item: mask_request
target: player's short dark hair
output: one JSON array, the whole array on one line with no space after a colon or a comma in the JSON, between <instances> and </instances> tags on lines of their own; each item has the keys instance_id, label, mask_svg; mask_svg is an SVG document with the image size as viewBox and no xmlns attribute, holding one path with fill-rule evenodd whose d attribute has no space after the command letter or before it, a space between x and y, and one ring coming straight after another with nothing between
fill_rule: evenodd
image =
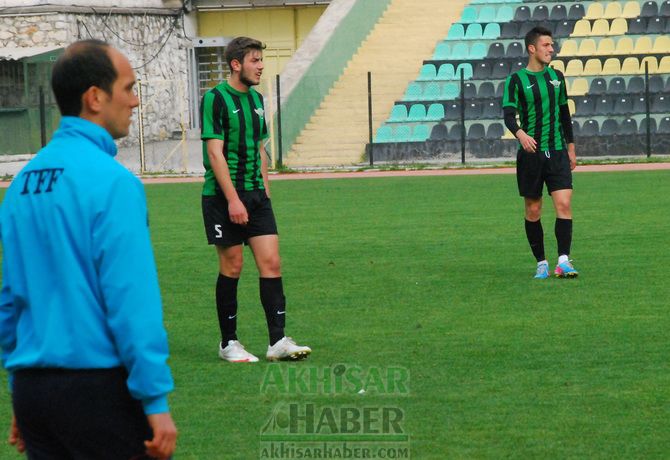
<instances>
[{"instance_id":1,"label":"player's short dark hair","mask_svg":"<svg viewBox=\"0 0 670 460\"><path fill-rule=\"evenodd\" d=\"M229 68L233 60L236 60L242 64L246 55L253 50L257 50L262 52L265 48L264 44L258 40L247 37L235 37L226 47L224 56Z\"/></svg>"},{"instance_id":2,"label":"player's short dark hair","mask_svg":"<svg viewBox=\"0 0 670 460\"><path fill-rule=\"evenodd\" d=\"M538 40L540 36L546 36L553 37L552 32L548 29L544 27L540 26L536 26L528 32L525 36L525 45L527 52L530 45L536 45Z\"/></svg>"},{"instance_id":3,"label":"player's short dark hair","mask_svg":"<svg viewBox=\"0 0 670 460\"><path fill-rule=\"evenodd\" d=\"M103 41L92 39L75 42L66 48L53 67L51 82L56 101L63 116L80 116L82 109L82 96L90 87L95 86L111 94L113 84L117 77L117 73L109 55L110 45Z\"/></svg>"}]
</instances>

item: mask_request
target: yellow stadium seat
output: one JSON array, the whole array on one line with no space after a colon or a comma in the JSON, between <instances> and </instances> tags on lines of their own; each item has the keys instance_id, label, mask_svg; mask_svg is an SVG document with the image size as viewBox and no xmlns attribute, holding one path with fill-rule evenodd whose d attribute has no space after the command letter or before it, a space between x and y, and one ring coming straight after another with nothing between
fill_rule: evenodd
<instances>
[{"instance_id":1,"label":"yellow stadium seat","mask_svg":"<svg viewBox=\"0 0 670 460\"><path fill-rule=\"evenodd\" d=\"M567 93L571 96L581 96L587 93L589 88L588 87L588 81L584 78L576 78L572 83Z\"/></svg>"},{"instance_id":2,"label":"yellow stadium seat","mask_svg":"<svg viewBox=\"0 0 670 460\"><path fill-rule=\"evenodd\" d=\"M601 3L597 2L593 2L589 7L583 19L590 19L594 20L597 19L602 18L604 13L604 9Z\"/></svg>"},{"instance_id":3,"label":"yellow stadium seat","mask_svg":"<svg viewBox=\"0 0 670 460\"><path fill-rule=\"evenodd\" d=\"M618 54L651 54L653 49L652 41L650 37L642 36L644 37L640 37L636 40L634 48L632 52L620 53Z\"/></svg>"},{"instance_id":4,"label":"yellow stadium seat","mask_svg":"<svg viewBox=\"0 0 670 460\"><path fill-rule=\"evenodd\" d=\"M662 54L666 54L670 48L670 36L666 35L661 35L656 38L654 42L653 49L654 53Z\"/></svg>"},{"instance_id":5,"label":"yellow stadium seat","mask_svg":"<svg viewBox=\"0 0 670 460\"><path fill-rule=\"evenodd\" d=\"M657 72L660 73L665 74L670 73L670 56L666 56L661 59L661 60L658 66Z\"/></svg>"},{"instance_id":6,"label":"yellow stadium seat","mask_svg":"<svg viewBox=\"0 0 670 460\"><path fill-rule=\"evenodd\" d=\"M565 66L562 60L552 60L550 64L554 69L559 71L565 74Z\"/></svg>"},{"instance_id":7,"label":"yellow stadium seat","mask_svg":"<svg viewBox=\"0 0 670 460\"><path fill-rule=\"evenodd\" d=\"M565 73L564 71L565 76L581 76L584 71L583 62L579 59L570 60L565 68Z\"/></svg>"},{"instance_id":8,"label":"yellow stadium seat","mask_svg":"<svg viewBox=\"0 0 670 460\"><path fill-rule=\"evenodd\" d=\"M565 40L561 46L561 49L557 56L576 56L577 54L578 46L576 41L568 39L569 40Z\"/></svg>"},{"instance_id":9,"label":"yellow stadium seat","mask_svg":"<svg viewBox=\"0 0 670 460\"><path fill-rule=\"evenodd\" d=\"M602 17L608 19L612 19L622 17L622 10L620 2L611 2L606 4L606 8Z\"/></svg>"},{"instance_id":10,"label":"yellow stadium seat","mask_svg":"<svg viewBox=\"0 0 670 460\"><path fill-rule=\"evenodd\" d=\"M610 28L608 20L604 19L597 19L593 24L589 35L596 36L607 36L610 32Z\"/></svg>"},{"instance_id":11,"label":"yellow stadium seat","mask_svg":"<svg viewBox=\"0 0 670 460\"><path fill-rule=\"evenodd\" d=\"M596 54L597 46L595 40L591 39L583 39L579 45L579 49L577 55L580 56L592 56Z\"/></svg>"},{"instance_id":12,"label":"yellow stadium seat","mask_svg":"<svg viewBox=\"0 0 670 460\"><path fill-rule=\"evenodd\" d=\"M648 70L650 74L659 73L665 73L670 71L670 66L665 71L661 70L661 67L656 57L652 56L646 56L641 60L639 69L639 73L645 73L645 64L648 64Z\"/></svg>"},{"instance_id":13,"label":"yellow stadium seat","mask_svg":"<svg viewBox=\"0 0 670 460\"><path fill-rule=\"evenodd\" d=\"M615 54L615 44L613 38L603 38L598 42L598 46L595 55L611 55Z\"/></svg>"},{"instance_id":14,"label":"yellow stadium seat","mask_svg":"<svg viewBox=\"0 0 670 460\"><path fill-rule=\"evenodd\" d=\"M589 21L584 19L576 21L573 31L570 35L572 37L588 36L591 32L591 26Z\"/></svg>"},{"instance_id":15,"label":"yellow stadium seat","mask_svg":"<svg viewBox=\"0 0 670 460\"><path fill-rule=\"evenodd\" d=\"M638 59L634 57L626 57L622 63L620 72L625 75L631 75L640 73L640 64Z\"/></svg>"},{"instance_id":16,"label":"yellow stadium seat","mask_svg":"<svg viewBox=\"0 0 670 460\"><path fill-rule=\"evenodd\" d=\"M628 23L626 19L620 17L613 20L609 30L608 35L625 35L628 30Z\"/></svg>"},{"instance_id":17,"label":"yellow stadium seat","mask_svg":"<svg viewBox=\"0 0 670 460\"><path fill-rule=\"evenodd\" d=\"M598 75L602 73L602 65L600 59L594 59L589 59L584 65L583 71L583 75L587 76L591 76Z\"/></svg>"},{"instance_id":18,"label":"yellow stadium seat","mask_svg":"<svg viewBox=\"0 0 670 460\"><path fill-rule=\"evenodd\" d=\"M571 115L574 115L576 110L574 101L572 99L568 99L568 103L569 111Z\"/></svg>"},{"instance_id":19,"label":"yellow stadium seat","mask_svg":"<svg viewBox=\"0 0 670 460\"><path fill-rule=\"evenodd\" d=\"M628 54L632 54L634 47L633 40L629 37L622 37L617 41L616 48L616 54L621 54L625 55Z\"/></svg>"},{"instance_id":20,"label":"yellow stadium seat","mask_svg":"<svg viewBox=\"0 0 670 460\"><path fill-rule=\"evenodd\" d=\"M618 58L608 58L603 65L601 73L603 75L616 75L621 73L621 63Z\"/></svg>"},{"instance_id":21,"label":"yellow stadium seat","mask_svg":"<svg viewBox=\"0 0 670 460\"><path fill-rule=\"evenodd\" d=\"M622 13L622 18L635 18L641 15L641 11L639 2L635 1L629 1L624 5Z\"/></svg>"}]
</instances>

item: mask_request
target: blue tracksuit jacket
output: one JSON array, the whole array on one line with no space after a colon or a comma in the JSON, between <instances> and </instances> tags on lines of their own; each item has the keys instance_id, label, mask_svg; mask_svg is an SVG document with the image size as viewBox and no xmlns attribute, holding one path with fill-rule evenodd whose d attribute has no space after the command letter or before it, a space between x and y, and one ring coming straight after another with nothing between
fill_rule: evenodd
<instances>
[{"instance_id":1,"label":"blue tracksuit jacket","mask_svg":"<svg viewBox=\"0 0 670 460\"><path fill-rule=\"evenodd\" d=\"M141 182L113 158L118 150L110 134L100 126L78 117L64 117L52 140L13 180L0 207L0 236L3 247L3 282L0 294L0 344L3 364L10 373L18 369L44 367L74 369L125 367L129 375L127 382L131 396L142 401L146 415L168 411L167 395L173 388L173 380L167 363L168 349L156 269L149 234L145 194Z\"/></svg>"}]
</instances>

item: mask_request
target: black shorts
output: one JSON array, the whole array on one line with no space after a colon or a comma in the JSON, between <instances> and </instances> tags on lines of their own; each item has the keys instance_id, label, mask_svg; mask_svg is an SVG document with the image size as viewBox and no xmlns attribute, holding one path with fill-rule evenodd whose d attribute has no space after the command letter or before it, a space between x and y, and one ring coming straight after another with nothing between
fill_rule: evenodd
<instances>
[{"instance_id":1,"label":"black shorts","mask_svg":"<svg viewBox=\"0 0 670 460\"><path fill-rule=\"evenodd\" d=\"M208 242L210 244L226 247L243 244L248 244L248 239L257 236L278 234L277 227L270 199L267 196L265 190L257 190L253 191L237 191L238 195L247 210L249 220L247 225L234 224L230 219L228 211L228 203L224 196L220 195L210 196L202 196L202 208L205 230Z\"/></svg>"},{"instance_id":2,"label":"black shorts","mask_svg":"<svg viewBox=\"0 0 670 460\"><path fill-rule=\"evenodd\" d=\"M541 151L530 153L520 149L517 153L517 179L519 194L524 197L531 198L538 198L542 196L543 185L546 183L547 189L550 195L554 191L573 188L569 157L566 149L558 150Z\"/></svg>"}]
</instances>

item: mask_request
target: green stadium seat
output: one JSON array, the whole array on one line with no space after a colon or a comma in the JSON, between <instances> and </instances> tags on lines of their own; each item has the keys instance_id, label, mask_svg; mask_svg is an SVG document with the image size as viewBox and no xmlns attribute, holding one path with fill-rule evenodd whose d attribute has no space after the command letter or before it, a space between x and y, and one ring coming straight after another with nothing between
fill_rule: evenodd
<instances>
[{"instance_id":1,"label":"green stadium seat","mask_svg":"<svg viewBox=\"0 0 670 460\"><path fill-rule=\"evenodd\" d=\"M445 113L443 104L439 103L434 103L429 106L427 111L425 119L428 121L440 121L445 117Z\"/></svg>"},{"instance_id":2,"label":"green stadium seat","mask_svg":"<svg viewBox=\"0 0 670 460\"><path fill-rule=\"evenodd\" d=\"M477 8L476 8L472 6L466 6L463 11L460 20L461 23L467 24L477 22L478 13L477 12Z\"/></svg>"},{"instance_id":3,"label":"green stadium seat","mask_svg":"<svg viewBox=\"0 0 670 460\"><path fill-rule=\"evenodd\" d=\"M459 96L460 92L459 84L455 82L449 82L444 84L442 88L442 95L441 99L446 100L450 100L455 99Z\"/></svg>"},{"instance_id":4,"label":"green stadium seat","mask_svg":"<svg viewBox=\"0 0 670 460\"><path fill-rule=\"evenodd\" d=\"M437 71L434 64L424 64L421 68L417 81L431 81L435 79L437 75Z\"/></svg>"},{"instance_id":5,"label":"green stadium seat","mask_svg":"<svg viewBox=\"0 0 670 460\"><path fill-rule=\"evenodd\" d=\"M465 39L476 40L481 39L483 34L483 30L481 24L477 23L472 23L474 24L469 24L465 33Z\"/></svg>"},{"instance_id":6,"label":"green stadium seat","mask_svg":"<svg viewBox=\"0 0 670 460\"><path fill-rule=\"evenodd\" d=\"M514 13L513 9L509 6L505 5L498 9L495 22L501 23L502 24L513 20Z\"/></svg>"},{"instance_id":7,"label":"green stadium seat","mask_svg":"<svg viewBox=\"0 0 670 460\"><path fill-rule=\"evenodd\" d=\"M475 60L484 59L487 55L487 44L483 42L478 42L473 44L469 51L468 59Z\"/></svg>"},{"instance_id":8,"label":"green stadium seat","mask_svg":"<svg viewBox=\"0 0 670 460\"><path fill-rule=\"evenodd\" d=\"M410 125L403 124L398 126L393 130L392 142L406 142L410 140L412 129Z\"/></svg>"},{"instance_id":9,"label":"green stadium seat","mask_svg":"<svg viewBox=\"0 0 670 460\"><path fill-rule=\"evenodd\" d=\"M451 47L449 43L444 42L440 42L436 47L433 57L433 59L438 60L445 60L450 58L451 54Z\"/></svg>"},{"instance_id":10,"label":"green stadium seat","mask_svg":"<svg viewBox=\"0 0 670 460\"><path fill-rule=\"evenodd\" d=\"M398 104L393 106L390 116L388 120L390 122L403 122L407 121L408 112L406 106L402 104Z\"/></svg>"},{"instance_id":11,"label":"green stadium seat","mask_svg":"<svg viewBox=\"0 0 670 460\"><path fill-rule=\"evenodd\" d=\"M488 24L487 24L483 32L482 37L487 40L500 38L501 32L500 25L497 23L490 23Z\"/></svg>"},{"instance_id":12,"label":"green stadium seat","mask_svg":"<svg viewBox=\"0 0 670 460\"><path fill-rule=\"evenodd\" d=\"M469 47L467 43L463 42L459 42L454 45L452 49L450 59L453 60L465 60L469 58Z\"/></svg>"},{"instance_id":13,"label":"green stadium seat","mask_svg":"<svg viewBox=\"0 0 670 460\"><path fill-rule=\"evenodd\" d=\"M407 121L411 122L415 122L424 121L426 118L426 107L422 104L413 104L410 108L407 119Z\"/></svg>"},{"instance_id":14,"label":"green stadium seat","mask_svg":"<svg viewBox=\"0 0 670 460\"><path fill-rule=\"evenodd\" d=\"M472 78L473 73L473 69L471 64L469 63L461 63L456 70L455 76L456 80L461 78L461 72L463 72L463 76L464 80L467 80Z\"/></svg>"},{"instance_id":15,"label":"green stadium seat","mask_svg":"<svg viewBox=\"0 0 670 460\"><path fill-rule=\"evenodd\" d=\"M409 140L413 142L423 142L429 140L430 134L431 126L426 124L415 125Z\"/></svg>"},{"instance_id":16,"label":"green stadium seat","mask_svg":"<svg viewBox=\"0 0 670 460\"><path fill-rule=\"evenodd\" d=\"M429 82L424 89L420 100L436 100L440 99L440 90L441 92L440 84L436 82Z\"/></svg>"},{"instance_id":17,"label":"green stadium seat","mask_svg":"<svg viewBox=\"0 0 670 460\"><path fill-rule=\"evenodd\" d=\"M484 23L491 23L496 21L496 9L492 6L485 6L480 10L478 15L477 22Z\"/></svg>"},{"instance_id":18,"label":"green stadium seat","mask_svg":"<svg viewBox=\"0 0 670 460\"><path fill-rule=\"evenodd\" d=\"M464 38L465 34L465 30L463 24L457 23L455 23L450 27L446 40L460 40Z\"/></svg>"},{"instance_id":19,"label":"green stadium seat","mask_svg":"<svg viewBox=\"0 0 670 460\"><path fill-rule=\"evenodd\" d=\"M420 100L422 95L422 87L420 83L410 83L404 95L403 100L409 101L413 101Z\"/></svg>"},{"instance_id":20,"label":"green stadium seat","mask_svg":"<svg viewBox=\"0 0 670 460\"><path fill-rule=\"evenodd\" d=\"M450 80L454 79L455 70L453 64L449 63L444 63L446 64L442 64L438 70L436 77L436 80Z\"/></svg>"},{"instance_id":21,"label":"green stadium seat","mask_svg":"<svg viewBox=\"0 0 670 460\"><path fill-rule=\"evenodd\" d=\"M393 136L393 130L392 126L387 125L383 125L378 128L374 141L374 142L379 143L386 143L394 141Z\"/></svg>"}]
</instances>

